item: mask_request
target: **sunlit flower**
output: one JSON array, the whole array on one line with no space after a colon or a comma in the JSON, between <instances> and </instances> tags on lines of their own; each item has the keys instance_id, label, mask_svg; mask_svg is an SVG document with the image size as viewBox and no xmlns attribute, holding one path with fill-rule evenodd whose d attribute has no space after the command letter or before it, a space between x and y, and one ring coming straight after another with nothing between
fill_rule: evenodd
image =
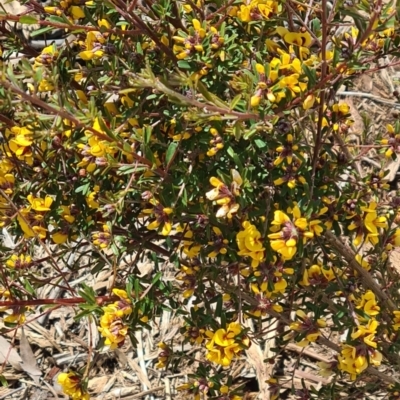
<instances>
[{"instance_id":1,"label":"sunlit flower","mask_svg":"<svg viewBox=\"0 0 400 400\"><path fill-rule=\"evenodd\" d=\"M90 209L96 209L100 207L100 204L97 199L100 188L98 185L95 185L93 189L86 197L86 202Z\"/></svg>"},{"instance_id":2,"label":"sunlit flower","mask_svg":"<svg viewBox=\"0 0 400 400\"><path fill-rule=\"evenodd\" d=\"M249 221L245 221L241 226L245 229L237 233L236 240L239 250L238 255L246 257L250 257L252 261L251 264L253 268L257 267L261 261L265 258L265 249L263 245L263 240L261 237L261 233L257 230L256 226L251 224Z\"/></svg>"},{"instance_id":3,"label":"sunlit flower","mask_svg":"<svg viewBox=\"0 0 400 400\"><path fill-rule=\"evenodd\" d=\"M18 270L21 270L29 268L32 264L32 260L31 256L22 254L18 256L19 255L13 254L9 260L7 260L6 265L10 268Z\"/></svg>"},{"instance_id":4,"label":"sunlit flower","mask_svg":"<svg viewBox=\"0 0 400 400\"><path fill-rule=\"evenodd\" d=\"M46 196L44 199L35 197L31 194L26 197L31 205L31 209L38 212L46 212L51 210L51 206L53 202L53 200L50 196Z\"/></svg>"},{"instance_id":5,"label":"sunlit flower","mask_svg":"<svg viewBox=\"0 0 400 400\"><path fill-rule=\"evenodd\" d=\"M208 242L208 245L213 247L214 249L206 256L213 258L217 257L218 254L222 254L222 255L227 253L227 246L229 242L228 240L223 238L222 232L219 228L214 226L213 228L212 226L212 238L213 240Z\"/></svg>"},{"instance_id":6,"label":"sunlit flower","mask_svg":"<svg viewBox=\"0 0 400 400\"><path fill-rule=\"evenodd\" d=\"M97 31L90 31L86 33L86 38L85 42L80 42L80 45L85 49L78 54L84 61L95 59L99 59L103 57L105 53L103 45L106 41L106 39L101 32Z\"/></svg>"},{"instance_id":7,"label":"sunlit flower","mask_svg":"<svg viewBox=\"0 0 400 400\"><path fill-rule=\"evenodd\" d=\"M376 209L377 207L377 202L372 202L367 206L360 207L363 212L363 216L359 216L355 215L353 218L353 221L348 227L349 230L356 230L356 236L352 243L356 246L360 246L365 234L367 240L372 244L375 245L379 243L379 228L386 229L388 228L387 220L385 216L378 216Z\"/></svg>"},{"instance_id":8,"label":"sunlit flower","mask_svg":"<svg viewBox=\"0 0 400 400\"><path fill-rule=\"evenodd\" d=\"M365 294L363 294L361 298L358 302L357 308L362 310L367 314L372 317L378 315L380 311L380 307L378 305L376 301L375 295L371 290L367 290Z\"/></svg>"},{"instance_id":9,"label":"sunlit flower","mask_svg":"<svg viewBox=\"0 0 400 400\"><path fill-rule=\"evenodd\" d=\"M160 352L158 355L158 363L156 364L156 368L159 369L165 368L170 358L173 353L172 349L165 343L161 341L158 345L159 349L160 347Z\"/></svg>"},{"instance_id":10,"label":"sunlit flower","mask_svg":"<svg viewBox=\"0 0 400 400\"><path fill-rule=\"evenodd\" d=\"M335 271L330 267L322 267L319 265L315 264L305 269L303 274L303 278L301 282L299 282L301 285L308 286L326 285L328 283L336 279L335 273L340 276L339 271Z\"/></svg>"},{"instance_id":11,"label":"sunlit flower","mask_svg":"<svg viewBox=\"0 0 400 400\"><path fill-rule=\"evenodd\" d=\"M74 400L89 400L90 398L89 394L84 387L81 378L74 372L69 372L67 373L60 373L57 378L57 382L61 385L63 392Z\"/></svg>"},{"instance_id":12,"label":"sunlit flower","mask_svg":"<svg viewBox=\"0 0 400 400\"><path fill-rule=\"evenodd\" d=\"M382 358L382 354L378 351L374 349L368 348L364 345L355 347L349 345L343 344L341 353L338 357L339 365L338 363L338 368L343 371L349 373L352 380L355 380L357 376L363 372L368 366L368 358L372 365L379 366L381 362Z\"/></svg>"},{"instance_id":13,"label":"sunlit flower","mask_svg":"<svg viewBox=\"0 0 400 400\"><path fill-rule=\"evenodd\" d=\"M268 262L263 261L253 269L253 275L257 278L255 282L250 284L253 293L265 295L268 299L272 297L272 295L284 294L288 284L285 276L293 275L295 269L291 268L285 267L283 259L275 257L274 256L272 261Z\"/></svg>"},{"instance_id":14,"label":"sunlit flower","mask_svg":"<svg viewBox=\"0 0 400 400\"><path fill-rule=\"evenodd\" d=\"M99 231L95 232L92 233L92 240L93 244L101 249L104 249L108 248L112 240L112 235L111 230L109 226L105 224L103 224L102 229L103 227L103 231Z\"/></svg>"},{"instance_id":15,"label":"sunlit flower","mask_svg":"<svg viewBox=\"0 0 400 400\"><path fill-rule=\"evenodd\" d=\"M290 329L301 334L305 336L301 341L297 342L297 345L303 347L307 345L311 342L315 342L319 338L320 334L319 329L327 326L325 320L320 318L315 320L307 315L301 310L297 310L296 314L299 320L290 324Z\"/></svg>"},{"instance_id":16,"label":"sunlit flower","mask_svg":"<svg viewBox=\"0 0 400 400\"><path fill-rule=\"evenodd\" d=\"M9 150L14 154L17 159L25 162L29 165L33 165L33 160L32 147L33 141L32 137L33 133L31 130L26 127L20 127L14 126L10 130L6 129L6 137L9 137L8 146Z\"/></svg>"},{"instance_id":17,"label":"sunlit flower","mask_svg":"<svg viewBox=\"0 0 400 400\"><path fill-rule=\"evenodd\" d=\"M76 146L80 149L80 154L83 156L81 161L76 165L79 167L85 168L88 173L92 173L98 166L104 166L108 165L108 158L116 153L116 148L108 141L100 138L90 130L85 131L84 143L80 143ZM99 118L95 118L92 128L100 134L106 134L101 125L106 123Z\"/></svg>"},{"instance_id":18,"label":"sunlit flower","mask_svg":"<svg viewBox=\"0 0 400 400\"><path fill-rule=\"evenodd\" d=\"M116 312L105 312L105 314L101 317L99 331L102 336L105 337L105 345L108 346L112 350L116 348L120 347L124 344L126 336L128 333L128 327L117 314Z\"/></svg>"},{"instance_id":19,"label":"sunlit flower","mask_svg":"<svg viewBox=\"0 0 400 400\"><path fill-rule=\"evenodd\" d=\"M278 252L284 259L289 260L293 258L297 251L297 244L299 239L303 240L303 243L314 237L314 233L309 228L309 223L306 218L302 217L301 216L300 210L296 204L292 209L288 210L293 216L293 222L287 214L280 210L275 211L271 229L274 233L268 235L272 249ZM314 223L314 230L316 229Z\"/></svg>"},{"instance_id":20,"label":"sunlit flower","mask_svg":"<svg viewBox=\"0 0 400 400\"><path fill-rule=\"evenodd\" d=\"M239 210L239 205L236 201L236 196L240 196L240 188L243 182L243 181L240 175L236 170L233 169L231 170L232 182L229 189L222 181L215 177L210 177L210 184L215 187L208 192L206 194L207 199L216 202L214 203L221 207L217 210L216 216L218 218L226 217L231 219L235 213Z\"/></svg>"},{"instance_id":21,"label":"sunlit flower","mask_svg":"<svg viewBox=\"0 0 400 400\"><path fill-rule=\"evenodd\" d=\"M223 366L229 366L234 358L237 358L242 351L244 347L248 347L250 343L246 337L242 339L236 338L242 333L242 329L239 323L233 322L228 325L226 329L221 328L215 332L207 331L206 334L209 338L209 341L206 346L208 350L206 358L210 361Z\"/></svg>"},{"instance_id":22,"label":"sunlit flower","mask_svg":"<svg viewBox=\"0 0 400 400\"><path fill-rule=\"evenodd\" d=\"M367 324L368 325L359 325L356 329L352 334L351 337L354 339L361 338L364 342L366 344L374 348L377 348L377 344L374 340L376 331L379 325L377 320L371 319L370 319Z\"/></svg>"},{"instance_id":23,"label":"sunlit flower","mask_svg":"<svg viewBox=\"0 0 400 400\"><path fill-rule=\"evenodd\" d=\"M170 216L173 212L173 209L169 207L165 207L156 199L153 198L148 201L154 206L150 209L144 209L142 213L148 214L156 218L147 225L147 229L152 230L158 230L159 227L162 226L161 234L164 236L168 236L172 229L172 225L170 220Z\"/></svg>"},{"instance_id":24,"label":"sunlit flower","mask_svg":"<svg viewBox=\"0 0 400 400\"><path fill-rule=\"evenodd\" d=\"M192 296L196 287L198 283L197 274L200 270L198 263L198 261L195 257L191 262L192 265L188 266L184 265L181 265L180 272L177 277L178 280L183 282L181 288L183 290L183 294L182 294L184 298L188 298Z\"/></svg>"}]
</instances>

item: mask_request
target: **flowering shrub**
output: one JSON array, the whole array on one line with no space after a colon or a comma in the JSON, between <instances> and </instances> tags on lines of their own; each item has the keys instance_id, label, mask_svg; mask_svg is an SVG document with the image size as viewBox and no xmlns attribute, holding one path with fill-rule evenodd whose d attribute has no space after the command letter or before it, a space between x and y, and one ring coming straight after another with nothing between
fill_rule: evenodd
<instances>
[{"instance_id":1,"label":"flowering shrub","mask_svg":"<svg viewBox=\"0 0 400 400\"><path fill-rule=\"evenodd\" d=\"M350 395L351 380L367 395L381 389L387 398L400 399L399 363L400 323L399 266L394 264L392 255L400 245L400 197L388 186L386 164L400 153L400 122L395 119L367 145L378 150L377 160L368 171L360 162L366 145L348 143L353 122L350 106L336 96L336 92L366 71L372 73L396 62L400 40L395 2L276 0L121 1L63 1L40 10L43 17L0 15L1 20L41 25L38 35L60 28L70 39L62 47L49 43L39 51L13 32L5 32L1 45L0 94L0 226L15 238L15 248L1 247L0 301L1 321L10 330L29 323L36 306L47 304L46 313L61 305L75 305L80 311L75 318L96 318L103 346L111 350L123 347L128 339L136 346L134 331L152 328L153 321L166 309L181 316L180 336L159 345L158 369L177 368L193 356L182 351L183 342L197 348L202 356L188 382L178 388L190 398L244 399L244 387L233 384L233 364L255 346L269 345L272 322L279 321L271 351L278 356L289 344L313 348L325 353L328 361L319 363L319 374L332 377L323 387L305 387L295 391L296 398L332 399ZM38 299L40 264L35 249L41 246L56 274L47 284L65 284L64 299ZM107 270L114 275L112 293L97 292L83 283L80 290L70 287L67 276L74 276L84 267L94 275ZM57 379L66 394L75 399L88 399L87 382L91 377L90 361L84 370L62 372ZM284 387L294 389L293 380L281 379L273 368L259 383L260 390L266 386L271 399L277 399ZM91 265L67 264L68 274L57 264L65 255L89 252ZM152 272L139 278L137 261L147 259L153 263ZM168 260L175 269L175 280L166 279L161 262ZM13 64L8 59L15 50L28 54Z\"/></svg>"}]
</instances>

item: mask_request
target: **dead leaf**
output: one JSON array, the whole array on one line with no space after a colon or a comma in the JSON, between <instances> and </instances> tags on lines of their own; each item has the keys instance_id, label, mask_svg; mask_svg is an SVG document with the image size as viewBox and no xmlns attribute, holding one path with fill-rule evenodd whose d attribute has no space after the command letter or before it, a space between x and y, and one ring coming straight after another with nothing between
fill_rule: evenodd
<instances>
[{"instance_id":1,"label":"dead leaf","mask_svg":"<svg viewBox=\"0 0 400 400\"><path fill-rule=\"evenodd\" d=\"M36 359L34 355L30 345L26 337L24 332L24 328L22 326L21 330L20 347L20 353L22 361L22 367L25 372L33 379L35 383L39 383L39 378L42 374L36 363Z\"/></svg>"},{"instance_id":2,"label":"dead leaf","mask_svg":"<svg viewBox=\"0 0 400 400\"><path fill-rule=\"evenodd\" d=\"M90 378L88 386L88 390L96 394L102 393L107 383L110 379L110 377L108 376L103 376L99 377Z\"/></svg>"},{"instance_id":3,"label":"dead leaf","mask_svg":"<svg viewBox=\"0 0 400 400\"><path fill-rule=\"evenodd\" d=\"M0 364L2 364L6 361L7 362L15 369L19 371L23 370L22 366L21 366L23 361L17 352L11 345L9 341L4 338L5 337L0 336Z\"/></svg>"},{"instance_id":4,"label":"dead leaf","mask_svg":"<svg viewBox=\"0 0 400 400\"><path fill-rule=\"evenodd\" d=\"M268 400L270 399L270 394L268 388L267 380L270 376L270 372L268 369L268 364L264 363L263 354L260 347L258 343L252 343L250 347L246 351L247 360L250 364L256 371L256 375L260 390L258 396L259 399Z\"/></svg>"},{"instance_id":5,"label":"dead leaf","mask_svg":"<svg viewBox=\"0 0 400 400\"><path fill-rule=\"evenodd\" d=\"M400 157L398 157L394 160L390 160L390 162L386 165L385 170L386 171L388 170L389 172L385 178L388 182L390 182L394 181L395 178L400 166Z\"/></svg>"}]
</instances>

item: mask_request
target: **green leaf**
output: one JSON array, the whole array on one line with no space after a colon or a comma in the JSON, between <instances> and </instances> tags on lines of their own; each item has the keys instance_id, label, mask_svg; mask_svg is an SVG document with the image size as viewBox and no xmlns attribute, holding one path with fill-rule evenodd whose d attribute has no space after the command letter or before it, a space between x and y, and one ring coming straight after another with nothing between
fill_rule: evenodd
<instances>
[{"instance_id":1,"label":"green leaf","mask_svg":"<svg viewBox=\"0 0 400 400\"><path fill-rule=\"evenodd\" d=\"M88 302L88 303L93 305L96 304L96 294L93 289L94 288L90 287L84 283L82 283L82 289L78 291L79 295Z\"/></svg>"},{"instance_id":2,"label":"green leaf","mask_svg":"<svg viewBox=\"0 0 400 400\"><path fill-rule=\"evenodd\" d=\"M166 164L169 165L171 160L172 160L175 154L178 147L178 143L176 142L171 142L166 152Z\"/></svg>"},{"instance_id":3,"label":"green leaf","mask_svg":"<svg viewBox=\"0 0 400 400\"><path fill-rule=\"evenodd\" d=\"M153 278L151 283L153 284L153 285L159 281L162 275L162 272L158 272Z\"/></svg>"},{"instance_id":4,"label":"green leaf","mask_svg":"<svg viewBox=\"0 0 400 400\"><path fill-rule=\"evenodd\" d=\"M156 160L153 153L150 148L149 146L144 146L144 153L146 158L150 161L151 161L153 166L155 167L156 165Z\"/></svg>"},{"instance_id":5,"label":"green leaf","mask_svg":"<svg viewBox=\"0 0 400 400\"><path fill-rule=\"evenodd\" d=\"M50 21L48 22L52 22L65 24L66 22L64 18L56 16L50 16L48 20ZM71 25L71 22L67 20L69 25Z\"/></svg>"},{"instance_id":6,"label":"green leaf","mask_svg":"<svg viewBox=\"0 0 400 400\"><path fill-rule=\"evenodd\" d=\"M179 60L181 61L178 61L178 66L180 69L184 69L191 70L192 68L192 67L189 63L189 62L183 60Z\"/></svg>"},{"instance_id":7,"label":"green leaf","mask_svg":"<svg viewBox=\"0 0 400 400\"><path fill-rule=\"evenodd\" d=\"M197 84L197 88L202 95L207 100L211 103L219 107L226 109L228 109L228 105L216 96L209 92L206 86L200 81L198 81Z\"/></svg>"},{"instance_id":8,"label":"green leaf","mask_svg":"<svg viewBox=\"0 0 400 400\"><path fill-rule=\"evenodd\" d=\"M102 270L106 264L103 260L100 260L91 270L91 274L94 275Z\"/></svg>"},{"instance_id":9,"label":"green leaf","mask_svg":"<svg viewBox=\"0 0 400 400\"><path fill-rule=\"evenodd\" d=\"M1 386L6 387L8 387L9 386L7 381L5 377L3 376L5 375L0 374L0 382Z\"/></svg>"},{"instance_id":10,"label":"green leaf","mask_svg":"<svg viewBox=\"0 0 400 400\"><path fill-rule=\"evenodd\" d=\"M144 143L146 144L150 143L152 132L152 127L150 126L146 126L144 130Z\"/></svg>"},{"instance_id":11,"label":"green leaf","mask_svg":"<svg viewBox=\"0 0 400 400\"><path fill-rule=\"evenodd\" d=\"M90 182L88 182L83 185L79 187L75 190L75 193L80 193L80 192L84 195L88 194L90 186Z\"/></svg>"},{"instance_id":12,"label":"green leaf","mask_svg":"<svg viewBox=\"0 0 400 400\"><path fill-rule=\"evenodd\" d=\"M304 72L308 78L308 88L311 88L315 86L317 80L316 76L316 72L315 70L310 68L304 64L302 66Z\"/></svg>"},{"instance_id":13,"label":"green leaf","mask_svg":"<svg viewBox=\"0 0 400 400\"><path fill-rule=\"evenodd\" d=\"M219 296L217 300L215 315L219 317L220 316L222 315L223 300L222 296Z\"/></svg>"},{"instance_id":14,"label":"green leaf","mask_svg":"<svg viewBox=\"0 0 400 400\"><path fill-rule=\"evenodd\" d=\"M267 147L267 143L261 139L258 138L254 140L255 145L260 149L265 149L263 148Z\"/></svg>"},{"instance_id":15,"label":"green leaf","mask_svg":"<svg viewBox=\"0 0 400 400\"><path fill-rule=\"evenodd\" d=\"M234 160L236 164L239 169L240 174L241 173L243 169L243 165L237 154L235 152L231 146L230 145L227 149L227 152L230 157Z\"/></svg>"},{"instance_id":16,"label":"green leaf","mask_svg":"<svg viewBox=\"0 0 400 400\"><path fill-rule=\"evenodd\" d=\"M321 23L319 19L318 18L314 18L316 19L311 20L311 24L313 32L316 33L317 33L321 31Z\"/></svg>"},{"instance_id":17,"label":"green leaf","mask_svg":"<svg viewBox=\"0 0 400 400\"><path fill-rule=\"evenodd\" d=\"M256 129L252 129L250 130L244 135L244 139L248 140L257 133L257 130Z\"/></svg>"},{"instance_id":18,"label":"green leaf","mask_svg":"<svg viewBox=\"0 0 400 400\"><path fill-rule=\"evenodd\" d=\"M233 127L233 130L235 138L238 141L242 136L242 125L240 121L236 121Z\"/></svg>"},{"instance_id":19,"label":"green leaf","mask_svg":"<svg viewBox=\"0 0 400 400\"><path fill-rule=\"evenodd\" d=\"M33 24L37 24L38 20L35 17L27 15L26 15L19 17L19 22L22 24L32 25Z\"/></svg>"},{"instance_id":20,"label":"green leaf","mask_svg":"<svg viewBox=\"0 0 400 400\"><path fill-rule=\"evenodd\" d=\"M237 94L239 95L235 96L231 102L230 107L231 110L234 110L237 105L241 99L242 98L242 94Z\"/></svg>"},{"instance_id":21,"label":"green leaf","mask_svg":"<svg viewBox=\"0 0 400 400\"><path fill-rule=\"evenodd\" d=\"M35 291L35 289L34 289L29 281L29 279L25 279L24 283L24 287L26 291L32 295L34 295Z\"/></svg>"}]
</instances>

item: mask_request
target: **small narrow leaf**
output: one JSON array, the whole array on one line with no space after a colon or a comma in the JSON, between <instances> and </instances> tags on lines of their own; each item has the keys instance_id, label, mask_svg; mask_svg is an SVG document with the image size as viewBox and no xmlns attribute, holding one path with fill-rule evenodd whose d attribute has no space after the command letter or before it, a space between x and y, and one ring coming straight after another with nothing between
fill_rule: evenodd
<instances>
[{"instance_id":1,"label":"small narrow leaf","mask_svg":"<svg viewBox=\"0 0 400 400\"><path fill-rule=\"evenodd\" d=\"M177 142L171 142L166 152L166 164L169 165L171 160L172 160L177 150L178 144Z\"/></svg>"},{"instance_id":2,"label":"small narrow leaf","mask_svg":"<svg viewBox=\"0 0 400 400\"><path fill-rule=\"evenodd\" d=\"M19 17L19 22L22 24L32 25L33 24L37 24L38 20L35 17L27 15L26 15Z\"/></svg>"}]
</instances>

